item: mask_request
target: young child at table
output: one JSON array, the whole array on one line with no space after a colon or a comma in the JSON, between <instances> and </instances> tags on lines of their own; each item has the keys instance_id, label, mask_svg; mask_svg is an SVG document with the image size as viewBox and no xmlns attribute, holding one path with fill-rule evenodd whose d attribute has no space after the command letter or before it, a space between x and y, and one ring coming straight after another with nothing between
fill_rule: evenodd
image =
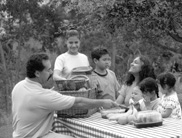
<instances>
[{"instance_id":1,"label":"young child at table","mask_svg":"<svg viewBox=\"0 0 182 138\"><path fill-rule=\"evenodd\" d=\"M137 86L133 88L133 93L132 91L131 97L129 101L130 106L131 105L135 105L134 106L137 110L138 111L142 110L140 109L140 105L143 100L142 93L138 86Z\"/></svg>"},{"instance_id":2,"label":"young child at table","mask_svg":"<svg viewBox=\"0 0 182 138\"><path fill-rule=\"evenodd\" d=\"M142 111L147 110L157 110L160 100L158 92L159 92L157 83L155 79L148 77L149 78L145 78L143 81L139 83L139 87L142 92L143 98L142 102L140 104L140 108Z\"/></svg>"},{"instance_id":3,"label":"young child at table","mask_svg":"<svg viewBox=\"0 0 182 138\"><path fill-rule=\"evenodd\" d=\"M159 92L160 90L163 94L161 98L161 100L157 110L158 111L161 113L163 118L165 118L169 117L174 118L181 119L182 117L181 107L178 99L176 91L174 89L176 81L176 80L173 74L171 73L162 73L157 77L159 88Z\"/></svg>"},{"instance_id":4,"label":"young child at table","mask_svg":"<svg viewBox=\"0 0 182 138\"><path fill-rule=\"evenodd\" d=\"M114 72L109 69L109 68L111 64L111 58L107 49L103 47L96 47L91 53L91 57L95 66L93 71L89 78L90 78L90 84L92 88L96 88L98 92L97 97L97 99L107 99L116 100L117 96L118 96L118 92L120 88L120 84L118 82Z\"/></svg>"}]
</instances>

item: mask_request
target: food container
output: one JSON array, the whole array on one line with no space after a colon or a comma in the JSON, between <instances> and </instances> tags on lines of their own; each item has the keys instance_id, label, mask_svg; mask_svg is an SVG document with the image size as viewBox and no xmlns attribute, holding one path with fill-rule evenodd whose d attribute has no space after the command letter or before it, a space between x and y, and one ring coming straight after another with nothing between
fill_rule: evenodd
<instances>
[{"instance_id":1,"label":"food container","mask_svg":"<svg viewBox=\"0 0 182 138\"><path fill-rule=\"evenodd\" d=\"M98 108L88 109L83 109L77 108L72 107L72 108L59 111L57 111L57 116L63 118L81 118L88 117L95 113L96 113L97 109ZM95 89L89 89L85 91L58 91L62 94L76 97L83 97L91 99L96 99L96 93Z\"/></svg>"},{"instance_id":2,"label":"food container","mask_svg":"<svg viewBox=\"0 0 182 138\"><path fill-rule=\"evenodd\" d=\"M138 128L148 127L161 126L163 121L162 120L162 116L159 112L152 110L148 110L146 111L142 111L138 112L136 117L137 119L135 123L133 124Z\"/></svg>"},{"instance_id":3,"label":"food container","mask_svg":"<svg viewBox=\"0 0 182 138\"><path fill-rule=\"evenodd\" d=\"M59 91L71 91L76 90L76 85L74 80L56 80L58 81L54 81L56 82L56 87L58 88L55 88Z\"/></svg>"},{"instance_id":4,"label":"food container","mask_svg":"<svg viewBox=\"0 0 182 138\"><path fill-rule=\"evenodd\" d=\"M74 76L73 76L70 78L66 80L61 80L55 81L57 86L57 90L60 91L69 91L80 90L78 89L85 87L83 88L88 88L88 86L89 78L87 76L83 75L76 75Z\"/></svg>"},{"instance_id":5,"label":"food container","mask_svg":"<svg viewBox=\"0 0 182 138\"><path fill-rule=\"evenodd\" d=\"M88 86L89 78L85 75L76 75L74 76L73 76L69 79L72 80L73 80L75 84L76 90L78 90L84 87L88 88Z\"/></svg>"}]
</instances>

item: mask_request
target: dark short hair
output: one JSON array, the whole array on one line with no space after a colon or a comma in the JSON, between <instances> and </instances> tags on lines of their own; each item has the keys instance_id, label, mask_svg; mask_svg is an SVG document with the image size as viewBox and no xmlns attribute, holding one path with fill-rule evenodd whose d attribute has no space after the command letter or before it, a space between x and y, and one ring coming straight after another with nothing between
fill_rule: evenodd
<instances>
[{"instance_id":1,"label":"dark short hair","mask_svg":"<svg viewBox=\"0 0 182 138\"><path fill-rule=\"evenodd\" d=\"M159 84L160 84L163 89L164 89L166 84L167 86L168 84L169 88L174 88L176 81L175 77L172 73L168 72L164 72L166 73L162 73L158 75L157 80Z\"/></svg>"},{"instance_id":2,"label":"dark short hair","mask_svg":"<svg viewBox=\"0 0 182 138\"><path fill-rule=\"evenodd\" d=\"M91 56L92 60L95 59L99 60L103 55L109 54L108 50L106 48L102 47L96 47L96 49L95 47L91 53Z\"/></svg>"},{"instance_id":3,"label":"dark short hair","mask_svg":"<svg viewBox=\"0 0 182 138\"><path fill-rule=\"evenodd\" d=\"M74 37L75 36L79 38L80 40L80 36L78 31L76 30L68 30L66 33L66 39L68 39L70 37Z\"/></svg>"},{"instance_id":4,"label":"dark short hair","mask_svg":"<svg viewBox=\"0 0 182 138\"><path fill-rule=\"evenodd\" d=\"M155 79L156 77L154 71L154 69L148 57L143 55L139 55L141 56L138 56L143 63L143 65L141 67L141 71L139 73L139 82L140 82L144 79L148 77L154 78ZM135 79L134 75L132 73L128 72L126 80L126 84L129 86L131 86L133 82Z\"/></svg>"},{"instance_id":5,"label":"dark short hair","mask_svg":"<svg viewBox=\"0 0 182 138\"><path fill-rule=\"evenodd\" d=\"M159 93L157 82L156 80L150 77L149 77L144 79L139 83L139 87L143 94L144 93L145 94L147 92L152 93L154 91L156 94L158 98L159 96L158 91Z\"/></svg>"},{"instance_id":6,"label":"dark short hair","mask_svg":"<svg viewBox=\"0 0 182 138\"><path fill-rule=\"evenodd\" d=\"M36 71L41 71L45 69L45 66L44 66L42 61L44 60L48 60L49 58L49 56L45 53L38 53L31 55L27 62L26 67L26 74L28 78L34 78L36 77L35 74Z\"/></svg>"}]
</instances>

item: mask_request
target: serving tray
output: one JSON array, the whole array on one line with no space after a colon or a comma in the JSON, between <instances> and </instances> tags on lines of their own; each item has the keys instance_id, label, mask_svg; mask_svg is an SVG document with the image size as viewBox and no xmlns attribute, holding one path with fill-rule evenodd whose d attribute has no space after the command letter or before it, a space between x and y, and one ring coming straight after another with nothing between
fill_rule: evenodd
<instances>
[{"instance_id":1,"label":"serving tray","mask_svg":"<svg viewBox=\"0 0 182 138\"><path fill-rule=\"evenodd\" d=\"M134 122L134 126L137 128L142 128L151 127L155 127L160 126L164 123L161 121L160 122L156 122L144 123L138 123Z\"/></svg>"}]
</instances>

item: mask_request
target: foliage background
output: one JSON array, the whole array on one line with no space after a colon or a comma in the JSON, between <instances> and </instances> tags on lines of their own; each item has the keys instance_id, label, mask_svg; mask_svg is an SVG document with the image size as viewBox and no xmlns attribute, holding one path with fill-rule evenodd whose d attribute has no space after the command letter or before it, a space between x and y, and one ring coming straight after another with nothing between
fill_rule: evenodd
<instances>
[{"instance_id":1,"label":"foliage background","mask_svg":"<svg viewBox=\"0 0 182 138\"><path fill-rule=\"evenodd\" d=\"M84 53L90 57L90 51L97 46L103 46L107 47L111 54L112 58L112 64L111 68L115 73L121 84L124 81L125 75L133 58L139 54L148 55L155 68L156 75L164 71L172 71L172 66L176 63L178 63L176 78L180 78L182 69L182 55L181 57L182 49L182 0L116 0L50 0L0 0L0 82L0 126L2 126L0 132L6 133L6 129L8 134L12 131L10 127L6 127L7 124L11 124L11 91L14 85L25 77L25 64L29 56L33 53L43 51L48 53L51 58L52 64L54 64L55 58L60 54L66 51L65 38L64 38L66 30L71 29L76 29L80 32L81 40L81 47L80 52ZM178 93L182 92L181 83L180 85L181 79L178 79L177 88ZM46 87L52 84L49 81ZM90 60L91 66L93 62Z\"/></svg>"}]
</instances>

